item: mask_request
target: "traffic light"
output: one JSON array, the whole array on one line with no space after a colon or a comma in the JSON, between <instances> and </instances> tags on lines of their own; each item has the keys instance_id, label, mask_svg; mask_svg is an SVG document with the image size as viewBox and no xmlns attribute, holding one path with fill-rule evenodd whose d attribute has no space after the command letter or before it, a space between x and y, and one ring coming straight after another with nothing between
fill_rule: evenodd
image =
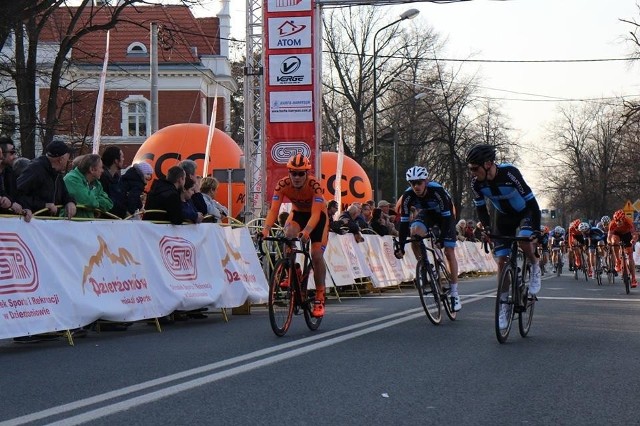
<instances>
[{"instance_id":1,"label":"traffic light","mask_svg":"<svg viewBox=\"0 0 640 426\"><path fill-rule=\"evenodd\" d=\"M550 210L550 217L553 219L557 218L556 217L556 210Z\"/></svg>"}]
</instances>

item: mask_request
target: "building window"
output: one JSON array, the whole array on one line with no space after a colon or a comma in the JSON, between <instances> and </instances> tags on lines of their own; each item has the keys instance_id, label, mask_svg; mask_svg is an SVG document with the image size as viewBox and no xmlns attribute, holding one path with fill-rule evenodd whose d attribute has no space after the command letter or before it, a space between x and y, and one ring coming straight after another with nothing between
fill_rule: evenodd
<instances>
[{"instance_id":1,"label":"building window","mask_svg":"<svg viewBox=\"0 0 640 426\"><path fill-rule=\"evenodd\" d=\"M149 115L150 109L150 102L142 96L137 95L135 96L130 96L121 103L122 111L122 126L123 136L134 137L147 137L150 133L150 119Z\"/></svg>"},{"instance_id":2,"label":"building window","mask_svg":"<svg viewBox=\"0 0 640 426\"><path fill-rule=\"evenodd\" d=\"M143 43L137 42L133 42L128 46L127 51L127 55L130 56L147 56L148 52L146 47Z\"/></svg>"},{"instance_id":3,"label":"building window","mask_svg":"<svg viewBox=\"0 0 640 426\"><path fill-rule=\"evenodd\" d=\"M17 105L11 101L7 99L0 99L0 134L5 135L11 136L15 133L17 126Z\"/></svg>"}]
</instances>

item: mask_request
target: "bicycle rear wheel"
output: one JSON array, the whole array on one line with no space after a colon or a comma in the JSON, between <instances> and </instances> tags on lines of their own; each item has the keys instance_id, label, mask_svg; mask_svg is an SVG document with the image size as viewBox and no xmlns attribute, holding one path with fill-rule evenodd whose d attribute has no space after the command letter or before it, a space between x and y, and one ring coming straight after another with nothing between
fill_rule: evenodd
<instances>
[{"instance_id":1,"label":"bicycle rear wheel","mask_svg":"<svg viewBox=\"0 0 640 426\"><path fill-rule=\"evenodd\" d=\"M608 283L612 285L615 283L616 272L615 271L615 258L611 248L609 248L607 256L607 271Z\"/></svg>"},{"instance_id":2,"label":"bicycle rear wheel","mask_svg":"<svg viewBox=\"0 0 640 426\"><path fill-rule=\"evenodd\" d=\"M630 294L630 277L628 261L625 255L623 253L622 257L623 265L622 273L623 273L622 277L625 287L626 294Z\"/></svg>"},{"instance_id":3,"label":"bicycle rear wheel","mask_svg":"<svg viewBox=\"0 0 640 426\"><path fill-rule=\"evenodd\" d=\"M594 274L595 272L596 279L598 286L602 286L602 279L603 269L601 256L598 254L596 254L596 264Z\"/></svg>"},{"instance_id":4,"label":"bicycle rear wheel","mask_svg":"<svg viewBox=\"0 0 640 426\"><path fill-rule=\"evenodd\" d=\"M495 307L495 329L497 340L501 343L506 343L512 324L514 313L514 300L516 277L514 270L510 264L505 264L499 276ZM506 320L505 324L501 328L500 319L501 313Z\"/></svg>"},{"instance_id":5,"label":"bicycle rear wheel","mask_svg":"<svg viewBox=\"0 0 640 426\"><path fill-rule=\"evenodd\" d=\"M582 268L581 268L584 275L585 281L588 281L588 265L586 257L584 251L581 251Z\"/></svg>"},{"instance_id":6,"label":"bicycle rear wheel","mask_svg":"<svg viewBox=\"0 0 640 426\"><path fill-rule=\"evenodd\" d=\"M315 290L307 290L308 276L313 272L310 270L309 274L304 280L304 285L302 285L302 291L303 309L305 321L307 325L310 330L314 331L318 329L322 321L322 317L314 317L312 314L313 306L315 299Z\"/></svg>"},{"instance_id":7,"label":"bicycle rear wheel","mask_svg":"<svg viewBox=\"0 0 640 426\"><path fill-rule=\"evenodd\" d=\"M450 320L454 321L457 317L457 313L453 309L453 304L451 299L451 295L450 291L451 287L451 278L449 272L446 267L442 262L438 261L436 275L438 276L440 284L440 288L444 306L445 308L445 312Z\"/></svg>"},{"instance_id":8,"label":"bicycle rear wheel","mask_svg":"<svg viewBox=\"0 0 640 426\"><path fill-rule=\"evenodd\" d=\"M514 308L518 313L519 332L522 337L526 337L531 326L533 315L533 304L535 301L535 296L530 296L528 293L528 286L530 282L531 265L525 256L522 266L520 283L516 283L521 286L519 290L514 287L514 294L522 299L516 302L517 310L514 306Z\"/></svg>"},{"instance_id":9,"label":"bicycle rear wheel","mask_svg":"<svg viewBox=\"0 0 640 426\"><path fill-rule=\"evenodd\" d=\"M441 310L441 305L438 290L436 287L436 281L433 275L433 270L426 268L426 264L424 260L419 260L416 269L416 287L417 287L422 305L429 320L435 325L439 325L442 319Z\"/></svg>"},{"instance_id":10,"label":"bicycle rear wheel","mask_svg":"<svg viewBox=\"0 0 640 426\"><path fill-rule=\"evenodd\" d=\"M519 332L522 337L526 337L531 327L534 311L536 297L529 294L527 290L523 296L523 305L522 310L519 315Z\"/></svg>"},{"instance_id":11,"label":"bicycle rear wheel","mask_svg":"<svg viewBox=\"0 0 640 426\"><path fill-rule=\"evenodd\" d=\"M269 294L268 305L270 322L273 332L278 336L284 336L289 328L293 317L294 305L293 283L290 277L292 270L288 259L284 258L278 261L274 268L269 285Z\"/></svg>"}]
</instances>

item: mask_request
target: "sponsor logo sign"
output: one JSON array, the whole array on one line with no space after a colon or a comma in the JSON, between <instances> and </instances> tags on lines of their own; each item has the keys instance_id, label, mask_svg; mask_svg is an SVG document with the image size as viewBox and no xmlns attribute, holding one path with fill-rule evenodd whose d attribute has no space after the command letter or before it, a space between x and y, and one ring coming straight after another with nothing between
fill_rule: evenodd
<instances>
[{"instance_id":1,"label":"sponsor logo sign","mask_svg":"<svg viewBox=\"0 0 640 426\"><path fill-rule=\"evenodd\" d=\"M270 122L274 123L285 122L309 122L313 121L312 104L312 91L286 91L284 92L271 92L269 106Z\"/></svg>"},{"instance_id":2,"label":"sponsor logo sign","mask_svg":"<svg viewBox=\"0 0 640 426\"><path fill-rule=\"evenodd\" d=\"M284 141L282 142L278 142L273 145L271 151L271 157L274 162L280 164L287 164L288 160L295 155L299 153L304 155L308 157L311 155L311 149L308 144L302 141Z\"/></svg>"},{"instance_id":3,"label":"sponsor logo sign","mask_svg":"<svg viewBox=\"0 0 640 426\"><path fill-rule=\"evenodd\" d=\"M33 255L31 251L20 237L15 233L0 233L0 294L26 293L35 291L39 287L38 269Z\"/></svg>"},{"instance_id":4,"label":"sponsor logo sign","mask_svg":"<svg viewBox=\"0 0 640 426\"><path fill-rule=\"evenodd\" d=\"M269 49L312 48L311 39L311 16L305 17L268 18Z\"/></svg>"},{"instance_id":5,"label":"sponsor logo sign","mask_svg":"<svg viewBox=\"0 0 640 426\"><path fill-rule=\"evenodd\" d=\"M195 246L189 241L180 237L174 237L164 236L159 243L160 251L164 265L175 279L183 281L192 280L197 278L197 272Z\"/></svg>"},{"instance_id":6,"label":"sponsor logo sign","mask_svg":"<svg viewBox=\"0 0 640 426\"><path fill-rule=\"evenodd\" d=\"M269 58L269 84L274 86L293 85L308 85L312 83L311 77L312 61L311 54L298 54L296 55L271 55Z\"/></svg>"},{"instance_id":7,"label":"sponsor logo sign","mask_svg":"<svg viewBox=\"0 0 640 426\"><path fill-rule=\"evenodd\" d=\"M268 0L267 7L268 12L279 12L302 11L311 11L311 0Z\"/></svg>"}]
</instances>

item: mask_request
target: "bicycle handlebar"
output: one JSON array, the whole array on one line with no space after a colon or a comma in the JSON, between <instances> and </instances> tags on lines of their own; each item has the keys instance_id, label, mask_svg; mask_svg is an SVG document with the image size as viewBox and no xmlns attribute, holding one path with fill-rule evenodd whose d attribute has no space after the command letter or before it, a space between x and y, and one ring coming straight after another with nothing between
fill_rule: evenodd
<instances>
[{"instance_id":1,"label":"bicycle handlebar","mask_svg":"<svg viewBox=\"0 0 640 426\"><path fill-rule=\"evenodd\" d=\"M486 237L483 243L485 253L489 253L488 243L488 239L496 239L511 242L533 242L532 236L506 236L494 234L486 234ZM541 257L536 249L534 252L535 257Z\"/></svg>"}]
</instances>

